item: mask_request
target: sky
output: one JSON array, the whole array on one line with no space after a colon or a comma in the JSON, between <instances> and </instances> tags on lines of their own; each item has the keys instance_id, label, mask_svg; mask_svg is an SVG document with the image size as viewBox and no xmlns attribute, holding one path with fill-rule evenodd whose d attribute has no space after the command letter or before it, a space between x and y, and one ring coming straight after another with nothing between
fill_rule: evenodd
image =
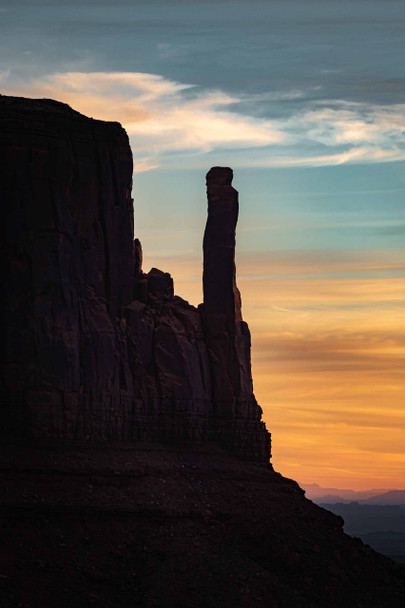
<instances>
[{"instance_id":1,"label":"sky","mask_svg":"<svg viewBox=\"0 0 405 608\"><path fill-rule=\"evenodd\" d=\"M220 0L78 1L0 0L0 91L5 94L55 98L94 118L120 121L129 133L134 159L135 232L144 248L145 271L154 266L173 274L176 293L196 305L201 301L202 236L206 217L205 174L212 165L232 166L240 197L240 215L237 234L237 270L244 316L252 332L252 360L255 393L273 437L273 463L277 471L300 482L356 489L405 487L404 429L405 243L405 12L402 0L252 0L246 1Z\"/></svg>"}]
</instances>

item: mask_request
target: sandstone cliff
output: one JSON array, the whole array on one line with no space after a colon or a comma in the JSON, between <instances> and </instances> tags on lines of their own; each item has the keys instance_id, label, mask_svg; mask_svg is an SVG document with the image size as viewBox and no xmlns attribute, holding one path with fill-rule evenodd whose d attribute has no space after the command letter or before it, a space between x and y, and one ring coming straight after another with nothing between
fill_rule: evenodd
<instances>
[{"instance_id":1,"label":"sandstone cliff","mask_svg":"<svg viewBox=\"0 0 405 608\"><path fill-rule=\"evenodd\" d=\"M166 441L197 443L213 439L244 458L268 461L271 444L252 390L249 329L241 317L240 295L236 287L234 257L237 214L237 192L231 187L232 170L215 167L207 176L209 211L204 244L204 304L197 309L175 295L171 275L154 268L145 274L142 270L142 247L133 234L133 202L131 198L132 157L126 133L118 123L106 123L85 117L60 102L1 97L0 161L6 177L1 186L3 236L1 257L5 267L5 355L2 379L2 417L5 428L17 435L63 440Z\"/></svg>"}]
</instances>

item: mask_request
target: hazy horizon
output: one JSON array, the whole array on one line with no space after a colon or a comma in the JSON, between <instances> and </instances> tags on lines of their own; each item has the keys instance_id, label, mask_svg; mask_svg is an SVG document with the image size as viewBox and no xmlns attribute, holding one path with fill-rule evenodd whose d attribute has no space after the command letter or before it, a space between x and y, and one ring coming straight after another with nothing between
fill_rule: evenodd
<instances>
[{"instance_id":1,"label":"hazy horizon","mask_svg":"<svg viewBox=\"0 0 405 608\"><path fill-rule=\"evenodd\" d=\"M234 187L240 191L240 216L237 235L237 277L243 303L243 314L251 329L254 389L273 439L273 463L277 471L304 484L315 482L324 487L404 489L404 392L405 206L405 118L403 60L405 42L403 4L398 1L283 0L242 2L199 0L116 1L86 0L80 2L3 0L0 9L0 89L2 93L57 99L92 117L121 122L128 131L134 156L135 233L143 245L146 272L153 265L173 275L176 293L196 305L201 301L201 245L206 215L205 172L215 164L234 168Z\"/></svg>"}]
</instances>

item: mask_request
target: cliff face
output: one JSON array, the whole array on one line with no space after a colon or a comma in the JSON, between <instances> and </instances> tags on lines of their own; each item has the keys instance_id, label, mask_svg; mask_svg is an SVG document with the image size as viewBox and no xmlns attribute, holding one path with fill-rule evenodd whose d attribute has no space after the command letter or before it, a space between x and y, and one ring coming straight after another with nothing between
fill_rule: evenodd
<instances>
[{"instance_id":1,"label":"cliff face","mask_svg":"<svg viewBox=\"0 0 405 608\"><path fill-rule=\"evenodd\" d=\"M2 219L2 261L5 265L5 363L3 379L5 388L2 406L14 431L27 433L39 437L98 437L121 434L125 425L125 398L121 395L123 335L116 317L120 308L131 301L134 266L132 247L133 210L130 195L132 168L132 159L126 135L120 125L93 121L56 102L1 98L1 163L5 175L1 195Z\"/></svg>"},{"instance_id":2,"label":"cliff face","mask_svg":"<svg viewBox=\"0 0 405 608\"><path fill-rule=\"evenodd\" d=\"M131 198L132 158L126 133L119 124L88 119L61 103L48 100L30 100L1 96L0 101L0 161L6 176L1 185L2 225L2 262L5 266L4 346L5 352L2 380L2 418L7 432L41 438L88 440L200 442L211 438L243 457L267 461L270 454L269 438L252 391L249 331L241 316L240 296L236 287L234 257L237 214L237 192L231 187L232 170L216 167L207 174L208 219L204 242L204 304L196 309L174 294L172 278L156 268L145 274L142 270L142 248L133 234L133 202Z\"/></svg>"}]
</instances>

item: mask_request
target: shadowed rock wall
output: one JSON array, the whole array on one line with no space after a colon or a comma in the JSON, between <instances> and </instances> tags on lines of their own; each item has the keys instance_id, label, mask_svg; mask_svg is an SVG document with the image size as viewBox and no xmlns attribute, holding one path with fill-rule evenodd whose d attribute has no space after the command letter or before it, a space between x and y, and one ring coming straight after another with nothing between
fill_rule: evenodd
<instances>
[{"instance_id":1,"label":"shadowed rock wall","mask_svg":"<svg viewBox=\"0 0 405 608\"><path fill-rule=\"evenodd\" d=\"M234 237L237 215L237 192L229 185L216 183L232 171L215 167L208 180L209 216L205 238L204 306L198 310L174 295L171 276L155 268L146 274L142 271L142 251L139 239L133 239L133 203L131 197L132 157L126 133L118 123L107 123L86 118L60 102L0 96L0 161L6 177L1 183L2 242L3 288L4 350L1 399L2 422L7 434L41 439L200 442L212 438L243 457L265 460L269 458L269 435L260 419L261 411L253 397L250 367L250 340L247 325L242 321L234 267ZM217 275L224 289L218 309L212 294L217 293ZM220 207L223 211L218 224L214 216ZM213 191L222 203L213 205ZM222 265L222 251L229 251ZM215 269L215 258L218 262L218 276Z\"/></svg>"}]
</instances>

